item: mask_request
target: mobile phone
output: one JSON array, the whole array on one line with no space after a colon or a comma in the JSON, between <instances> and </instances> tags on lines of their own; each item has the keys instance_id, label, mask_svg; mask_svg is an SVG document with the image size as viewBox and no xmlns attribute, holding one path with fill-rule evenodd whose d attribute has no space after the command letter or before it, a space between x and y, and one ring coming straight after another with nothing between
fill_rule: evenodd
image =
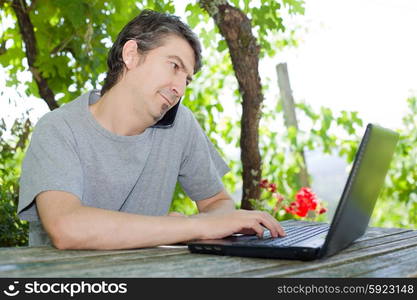
<instances>
[{"instance_id":1,"label":"mobile phone","mask_svg":"<svg viewBox=\"0 0 417 300\"><path fill-rule=\"evenodd\" d=\"M166 112L162 119L161 119L151 127L154 128L169 128L173 126L178 109L181 99L180 99L176 105Z\"/></svg>"}]
</instances>

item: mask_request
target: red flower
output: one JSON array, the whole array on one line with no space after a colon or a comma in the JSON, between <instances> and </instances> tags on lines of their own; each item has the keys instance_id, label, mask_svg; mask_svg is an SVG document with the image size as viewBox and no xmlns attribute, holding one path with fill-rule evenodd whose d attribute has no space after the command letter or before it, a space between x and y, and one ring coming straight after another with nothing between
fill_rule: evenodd
<instances>
[{"instance_id":1,"label":"red flower","mask_svg":"<svg viewBox=\"0 0 417 300\"><path fill-rule=\"evenodd\" d=\"M306 205L303 204L305 203L294 201L288 205L290 206L285 208L286 212L289 213L300 216L300 217L304 217L307 215L308 211L308 209Z\"/></svg>"},{"instance_id":2,"label":"red flower","mask_svg":"<svg viewBox=\"0 0 417 300\"><path fill-rule=\"evenodd\" d=\"M323 213L327 212L327 209L323 207L323 209L322 207L319 211L319 214L323 214Z\"/></svg>"},{"instance_id":3,"label":"red flower","mask_svg":"<svg viewBox=\"0 0 417 300\"><path fill-rule=\"evenodd\" d=\"M303 186L297 193L295 197L296 200L291 203L290 203L289 207L286 207L285 210L289 213L296 215L300 217L305 217L308 213L309 210L313 210L312 211L316 210L318 203L317 196L312 192L310 188L304 187Z\"/></svg>"},{"instance_id":4,"label":"red flower","mask_svg":"<svg viewBox=\"0 0 417 300\"><path fill-rule=\"evenodd\" d=\"M301 202L308 207L309 210L315 210L317 207L318 202L317 200L317 196L312 192L310 188L306 187L302 187L296 195L296 200L297 202Z\"/></svg>"},{"instance_id":5,"label":"red flower","mask_svg":"<svg viewBox=\"0 0 417 300\"><path fill-rule=\"evenodd\" d=\"M274 183L270 183L268 186L268 190L273 193L277 192L276 191L276 184Z\"/></svg>"},{"instance_id":6,"label":"red flower","mask_svg":"<svg viewBox=\"0 0 417 300\"><path fill-rule=\"evenodd\" d=\"M262 179L259 184L261 188L268 188L268 185L269 183L267 179Z\"/></svg>"}]
</instances>

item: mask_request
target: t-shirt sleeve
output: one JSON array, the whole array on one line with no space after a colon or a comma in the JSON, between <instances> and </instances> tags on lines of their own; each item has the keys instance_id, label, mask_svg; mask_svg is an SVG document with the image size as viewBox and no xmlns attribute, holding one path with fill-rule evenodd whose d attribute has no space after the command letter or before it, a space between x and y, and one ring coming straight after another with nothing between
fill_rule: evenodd
<instances>
[{"instance_id":1,"label":"t-shirt sleeve","mask_svg":"<svg viewBox=\"0 0 417 300\"><path fill-rule=\"evenodd\" d=\"M20 218L31 221L35 221L39 220L34 199L39 193L49 190L57 190L71 193L82 199L82 186L83 180L81 164L75 148L75 143L70 129L66 124L64 120L55 116L60 115L51 112L39 120L33 132L30 144L23 160L22 169L20 180L19 200L18 211Z\"/></svg>"},{"instance_id":2,"label":"t-shirt sleeve","mask_svg":"<svg viewBox=\"0 0 417 300\"><path fill-rule=\"evenodd\" d=\"M206 199L211 197L225 189L221 180L222 176L231 170L229 168L205 133L203 131L194 116L190 112L191 116L190 125L188 129L189 134L189 138L187 142L180 168L179 181L184 190L191 199L195 201Z\"/></svg>"}]
</instances>

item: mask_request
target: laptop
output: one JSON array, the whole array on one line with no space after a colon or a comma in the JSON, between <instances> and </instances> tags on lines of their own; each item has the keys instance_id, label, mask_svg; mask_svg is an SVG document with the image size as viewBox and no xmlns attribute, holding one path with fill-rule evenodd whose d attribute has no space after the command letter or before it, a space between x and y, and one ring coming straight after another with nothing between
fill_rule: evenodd
<instances>
[{"instance_id":1,"label":"laptop","mask_svg":"<svg viewBox=\"0 0 417 300\"><path fill-rule=\"evenodd\" d=\"M366 230L377 199L384 182L399 136L396 132L373 124L368 124L365 132L356 154L355 159L334 215L330 224L299 221L295 220L280 222L286 232L286 237L271 238L270 234L261 239L254 235L233 235L222 239L210 240L199 240L190 242L186 245L191 253L198 253L251 257L312 260L332 255L347 247L354 241L363 235Z\"/></svg>"}]
</instances>

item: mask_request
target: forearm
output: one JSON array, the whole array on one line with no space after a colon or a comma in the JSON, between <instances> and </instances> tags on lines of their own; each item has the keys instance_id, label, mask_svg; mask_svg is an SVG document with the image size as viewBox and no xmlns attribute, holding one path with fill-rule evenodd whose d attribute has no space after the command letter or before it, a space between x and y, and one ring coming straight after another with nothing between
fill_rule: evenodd
<instances>
[{"instance_id":1,"label":"forearm","mask_svg":"<svg viewBox=\"0 0 417 300\"><path fill-rule=\"evenodd\" d=\"M218 200L210 204L201 211L199 215L207 215L222 214L231 212L235 210L235 208L234 203L232 199L221 199L223 200Z\"/></svg>"},{"instance_id":2,"label":"forearm","mask_svg":"<svg viewBox=\"0 0 417 300\"><path fill-rule=\"evenodd\" d=\"M58 223L59 234L54 243L58 248L67 249L124 249L150 247L165 244L171 244L190 240L198 238L198 233L192 219L179 217L165 216L146 216L82 206L76 209L69 214L63 217Z\"/></svg>"}]
</instances>

